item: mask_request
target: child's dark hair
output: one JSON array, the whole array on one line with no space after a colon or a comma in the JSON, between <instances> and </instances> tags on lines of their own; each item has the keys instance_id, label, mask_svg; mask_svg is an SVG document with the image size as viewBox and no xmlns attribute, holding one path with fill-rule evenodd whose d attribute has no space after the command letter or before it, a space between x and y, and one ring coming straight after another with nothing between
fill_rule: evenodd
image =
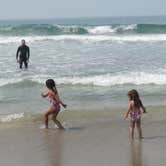
<instances>
[{"instance_id":1,"label":"child's dark hair","mask_svg":"<svg viewBox=\"0 0 166 166\"><path fill-rule=\"evenodd\" d=\"M133 89L128 92L128 96L131 98L129 99L134 101L134 105L137 109L138 108L142 107L142 101L140 100L139 93L138 94L137 90Z\"/></svg>"},{"instance_id":2,"label":"child's dark hair","mask_svg":"<svg viewBox=\"0 0 166 166\"><path fill-rule=\"evenodd\" d=\"M57 93L57 91L55 81L52 79L48 79L47 81L46 79L46 84L47 88L52 90L56 95Z\"/></svg>"}]
</instances>

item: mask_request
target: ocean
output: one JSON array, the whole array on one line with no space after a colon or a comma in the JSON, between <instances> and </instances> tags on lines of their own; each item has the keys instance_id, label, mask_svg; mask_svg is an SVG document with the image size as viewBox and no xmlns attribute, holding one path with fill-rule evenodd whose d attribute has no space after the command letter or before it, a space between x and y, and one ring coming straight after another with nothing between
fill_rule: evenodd
<instances>
[{"instance_id":1,"label":"ocean","mask_svg":"<svg viewBox=\"0 0 166 166\"><path fill-rule=\"evenodd\" d=\"M49 106L49 100L41 98L40 94L46 91L45 82L48 78L53 78L56 82L58 90L62 99L68 106L66 111L83 111L90 111L101 110L101 113L105 110L111 111L112 108L127 108L128 101L127 92L131 89L137 89L145 105L150 106L165 106L166 94L166 38L166 17L161 17L126 17L104 18L88 18L66 19L34 20L8 20L0 21L0 115L0 122L8 122L22 120L33 119L36 115L38 120L42 120L42 116ZM30 60L28 69L20 70L16 61L16 51L20 43L21 39L25 39L30 49Z\"/></svg>"}]
</instances>

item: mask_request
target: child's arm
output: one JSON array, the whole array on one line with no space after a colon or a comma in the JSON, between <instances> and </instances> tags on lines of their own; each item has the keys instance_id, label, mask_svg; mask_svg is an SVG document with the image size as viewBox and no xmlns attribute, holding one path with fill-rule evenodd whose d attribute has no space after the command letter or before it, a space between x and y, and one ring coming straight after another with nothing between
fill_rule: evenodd
<instances>
[{"instance_id":1,"label":"child's arm","mask_svg":"<svg viewBox=\"0 0 166 166\"><path fill-rule=\"evenodd\" d=\"M41 93L42 98L43 97L47 97L49 94L49 92L45 93Z\"/></svg>"},{"instance_id":2,"label":"child's arm","mask_svg":"<svg viewBox=\"0 0 166 166\"><path fill-rule=\"evenodd\" d=\"M146 110L146 109L142 103L141 99L140 101L141 107L143 111L143 113L147 113Z\"/></svg>"},{"instance_id":3,"label":"child's arm","mask_svg":"<svg viewBox=\"0 0 166 166\"><path fill-rule=\"evenodd\" d=\"M131 109L131 103L129 103L128 108L128 110L125 115L125 119L127 119L130 111Z\"/></svg>"},{"instance_id":4,"label":"child's arm","mask_svg":"<svg viewBox=\"0 0 166 166\"><path fill-rule=\"evenodd\" d=\"M56 94L55 97L58 102L65 108L67 107L67 105L63 103L58 94Z\"/></svg>"}]
</instances>

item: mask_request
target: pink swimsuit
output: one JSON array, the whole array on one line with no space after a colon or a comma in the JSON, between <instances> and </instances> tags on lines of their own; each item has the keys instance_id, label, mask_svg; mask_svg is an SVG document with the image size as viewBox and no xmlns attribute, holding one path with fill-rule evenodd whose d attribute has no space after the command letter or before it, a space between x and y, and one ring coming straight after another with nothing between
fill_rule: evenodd
<instances>
[{"instance_id":1,"label":"pink swimsuit","mask_svg":"<svg viewBox=\"0 0 166 166\"><path fill-rule=\"evenodd\" d=\"M53 106L55 110L56 111L60 111L60 104L56 101L53 102Z\"/></svg>"},{"instance_id":2,"label":"pink swimsuit","mask_svg":"<svg viewBox=\"0 0 166 166\"><path fill-rule=\"evenodd\" d=\"M54 106L55 111L60 111L60 103L57 101L52 101L51 97L49 97L50 101L50 103L52 103L53 108Z\"/></svg>"},{"instance_id":3,"label":"pink swimsuit","mask_svg":"<svg viewBox=\"0 0 166 166\"><path fill-rule=\"evenodd\" d=\"M130 113L130 117L132 121L135 121L141 118L142 112L140 108L138 109L139 108L135 109L134 107L134 103L133 105L132 103Z\"/></svg>"}]
</instances>

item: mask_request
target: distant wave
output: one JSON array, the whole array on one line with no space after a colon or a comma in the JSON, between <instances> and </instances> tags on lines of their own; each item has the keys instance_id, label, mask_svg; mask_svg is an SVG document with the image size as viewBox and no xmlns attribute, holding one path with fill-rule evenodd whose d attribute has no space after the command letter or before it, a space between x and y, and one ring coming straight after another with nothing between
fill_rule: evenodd
<instances>
[{"instance_id":1,"label":"distant wave","mask_svg":"<svg viewBox=\"0 0 166 166\"><path fill-rule=\"evenodd\" d=\"M115 25L110 25L96 26L92 26L84 25L86 26L80 25L63 25L43 24L26 24L24 25L18 25L0 26L0 35L5 36L35 36L64 35L88 35L86 34L95 35L103 35L122 34L166 34L166 25L164 24L133 24L119 25L121 24Z\"/></svg>"},{"instance_id":2,"label":"distant wave","mask_svg":"<svg viewBox=\"0 0 166 166\"><path fill-rule=\"evenodd\" d=\"M82 77L75 76L71 77L55 77L56 83L60 85L60 84L69 85L77 85L90 86L88 85L97 86L108 86L125 85L129 84L140 85L146 85L150 84L159 85L166 85L166 74L158 74L155 72L156 74L141 72L135 72L131 73L120 73L116 75L112 74L114 75L109 74L92 76ZM40 74L38 77L34 77L26 79L25 78L21 80L22 79L14 79L10 80L10 79L5 81L1 79L0 80L0 86L10 86L19 84L19 87L24 86L33 86L36 84L43 84L47 78L50 78L49 74L48 76L40 77Z\"/></svg>"},{"instance_id":3,"label":"distant wave","mask_svg":"<svg viewBox=\"0 0 166 166\"><path fill-rule=\"evenodd\" d=\"M137 24L133 24L129 25L120 25L104 26L98 26L91 28L88 29L89 34L101 35L102 34L119 34L132 32L134 33L137 28Z\"/></svg>"},{"instance_id":4,"label":"distant wave","mask_svg":"<svg viewBox=\"0 0 166 166\"><path fill-rule=\"evenodd\" d=\"M86 29L86 28L79 26L64 26L48 24L24 24L26 25L10 26L6 26L0 27L0 34L3 35L7 35L20 36L29 35L29 36L33 35L37 35L41 36L46 35L55 35L72 34L86 34L89 32Z\"/></svg>"},{"instance_id":5,"label":"distant wave","mask_svg":"<svg viewBox=\"0 0 166 166\"><path fill-rule=\"evenodd\" d=\"M69 35L51 36L24 36L24 39L28 42L48 41L50 40L59 42L60 41L66 42L69 41L81 42L85 43L94 42L116 42L120 43L127 42L155 42L166 41L166 34L159 34L155 35L134 35L116 36L98 35L97 36L91 35ZM20 41L22 38L21 36L15 37L4 37L0 36L0 44L20 43Z\"/></svg>"}]
</instances>

